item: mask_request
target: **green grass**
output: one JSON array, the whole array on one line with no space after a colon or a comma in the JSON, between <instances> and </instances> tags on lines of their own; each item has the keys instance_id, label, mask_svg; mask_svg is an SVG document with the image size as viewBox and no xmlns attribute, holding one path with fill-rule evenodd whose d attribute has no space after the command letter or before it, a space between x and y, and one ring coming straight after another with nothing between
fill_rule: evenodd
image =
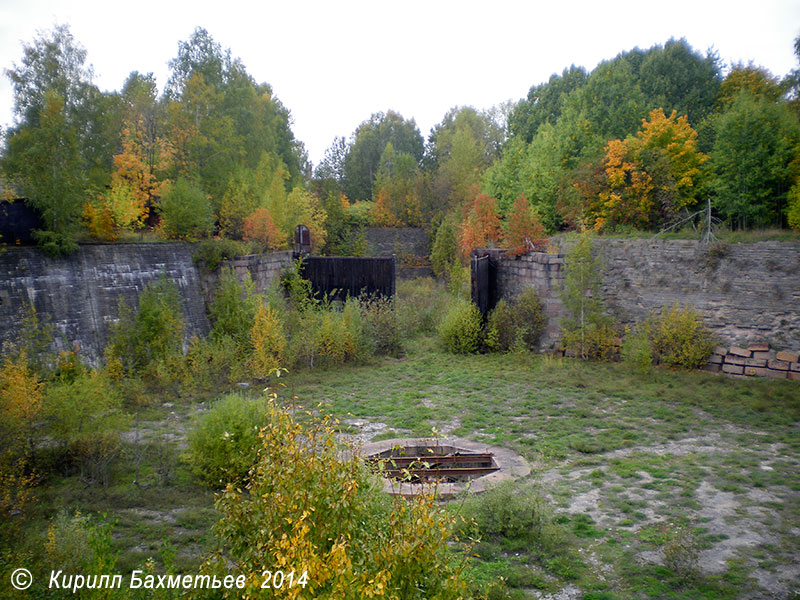
<instances>
[{"instance_id":1,"label":"green grass","mask_svg":"<svg viewBox=\"0 0 800 600\"><path fill-rule=\"evenodd\" d=\"M568 583L578 584L588 598L746 598L754 588L749 575L760 563L774 567L791 563L800 541L792 524L800 523L800 442L797 435L800 399L796 382L735 380L705 374L657 370L643 377L620 365L517 355L450 355L439 350L433 337L419 336L408 342L404 358L377 360L370 364L291 372L283 396L288 403L294 394L301 406L329 413L343 421L355 417L387 426L379 438L430 435L434 429L456 436L509 447L526 457L534 467L531 477L514 483L513 494L534 492L549 505L548 535L561 542L542 546L542 540L518 533L484 535L476 548L475 577L480 581L504 580L508 598L532 597L528 590L555 592ZM27 532L31 548L43 545L49 519L60 509L98 515L115 524L113 544L122 570L137 568L150 556L157 558L164 543L176 551L176 565L186 573L213 547L213 491L199 483L180 459L186 428L200 405L177 401L173 406L144 407L133 422L142 433L140 442L127 441L107 487L87 487L74 477L53 477L38 489L39 497ZM695 528L703 550L725 541L726 529L746 516L771 543L732 554L723 573L679 576L660 564L640 561L640 552L660 553L668 540L658 523L679 522ZM736 501L732 511L719 516L708 513L719 492ZM576 498L583 498L593 507L588 511L576 509ZM747 496L755 490L769 496Z\"/></svg>"}]
</instances>

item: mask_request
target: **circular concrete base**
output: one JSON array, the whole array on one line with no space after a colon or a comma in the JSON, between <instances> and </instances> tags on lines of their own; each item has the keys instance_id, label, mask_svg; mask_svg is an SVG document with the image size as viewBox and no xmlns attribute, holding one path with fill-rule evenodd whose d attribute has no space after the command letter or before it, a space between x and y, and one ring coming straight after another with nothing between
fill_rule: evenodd
<instances>
[{"instance_id":1,"label":"circular concrete base","mask_svg":"<svg viewBox=\"0 0 800 600\"><path fill-rule=\"evenodd\" d=\"M378 441L365 444L358 451L364 457L375 456L399 447L427 447L448 446L465 453L491 453L499 470L476 478L466 483L420 483L400 482L390 479L384 479L383 490L393 495L414 496L423 493L430 493L440 498L448 498L466 490L475 493L483 492L489 487L503 481L527 476L530 472L530 467L523 457L505 448L467 440L448 438L439 439L421 438L403 438Z\"/></svg>"}]
</instances>

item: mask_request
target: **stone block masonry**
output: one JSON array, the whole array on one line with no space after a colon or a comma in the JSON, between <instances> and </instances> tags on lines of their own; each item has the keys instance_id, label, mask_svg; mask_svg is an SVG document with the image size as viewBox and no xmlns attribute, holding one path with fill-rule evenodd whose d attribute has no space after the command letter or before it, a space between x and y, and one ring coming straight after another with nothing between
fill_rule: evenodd
<instances>
[{"instance_id":1,"label":"stone block masonry","mask_svg":"<svg viewBox=\"0 0 800 600\"><path fill-rule=\"evenodd\" d=\"M223 262L218 270L213 272L201 271L201 288L203 297L208 306L213 300L214 294L218 283L221 270L225 268L231 268L235 271L239 278L243 280L246 274L250 275L258 293L267 293L279 280L281 271L293 263L293 251L282 251L260 255L250 255Z\"/></svg>"},{"instance_id":2,"label":"stone block masonry","mask_svg":"<svg viewBox=\"0 0 800 600\"><path fill-rule=\"evenodd\" d=\"M744 348L748 358L767 358L749 354L765 350L746 351L748 344L758 342L793 353L800 353L800 242L766 242L706 245L694 240L598 239L593 242L603 261L602 288L604 300L610 312L624 325L632 325L645 319L653 312L676 303L693 306L708 327L726 348L733 346ZM550 319L541 349L553 348L560 337L558 321L563 315L560 294L564 273L564 257L570 243L565 239L555 237L554 241L562 255L535 253L517 259L503 258L498 270L498 286L503 297L514 297L527 287L536 287Z\"/></svg>"},{"instance_id":3,"label":"stone block masonry","mask_svg":"<svg viewBox=\"0 0 800 600\"><path fill-rule=\"evenodd\" d=\"M718 372L745 377L766 377L780 379L800 380L800 364L797 353L787 352L777 352L770 349L768 343L750 343L747 348L735 347L716 347L705 368L707 371ZM767 354L763 359L756 356L763 354Z\"/></svg>"},{"instance_id":4,"label":"stone block masonry","mask_svg":"<svg viewBox=\"0 0 800 600\"><path fill-rule=\"evenodd\" d=\"M543 253L533 253L513 259L502 256L498 261L497 282L499 295L510 301L529 287L535 288L542 302L547 321L544 332L539 344L541 349L551 349L557 345L561 337L560 320L565 314L563 305L560 298L560 291L563 285L565 259L561 256Z\"/></svg>"}]
</instances>

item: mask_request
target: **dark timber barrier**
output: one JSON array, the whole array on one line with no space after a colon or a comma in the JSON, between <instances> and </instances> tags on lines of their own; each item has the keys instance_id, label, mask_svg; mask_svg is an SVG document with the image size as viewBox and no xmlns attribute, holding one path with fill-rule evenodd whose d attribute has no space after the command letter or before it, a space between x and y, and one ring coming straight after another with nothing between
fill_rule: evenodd
<instances>
[{"instance_id":1,"label":"dark timber barrier","mask_svg":"<svg viewBox=\"0 0 800 600\"><path fill-rule=\"evenodd\" d=\"M497 282L498 265L502 251L483 249L475 249L471 256L471 297L481 313L484 317L493 309L500 297Z\"/></svg>"},{"instance_id":2,"label":"dark timber barrier","mask_svg":"<svg viewBox=\"0 0 800 600\"><path fill-rule=\"evenodd\" d=\"M362 295L380 295L391 298L395 293L395 257L368 258L350 257L320 257L314 256L303 259L302 276L310 281L315 294L326 295L333 300L345 300L348 296L355 297Z\"/></svg>"}]
</instances>

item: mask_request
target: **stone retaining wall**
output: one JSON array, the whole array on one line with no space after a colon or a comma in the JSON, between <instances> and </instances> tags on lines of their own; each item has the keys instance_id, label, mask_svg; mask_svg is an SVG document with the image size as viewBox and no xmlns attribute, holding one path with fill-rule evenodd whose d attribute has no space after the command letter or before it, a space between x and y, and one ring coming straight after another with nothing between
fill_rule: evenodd
<instances>
[{"instance_id":1,"label":"stone retaining wall","mask_svg":"<svg viewBox=\"0 0 800 600\"><path fill-rule=\"evenodd\" d=\"M193 245L183 243L146 243L142 244L109 244L83 245L71 256L59 258L48 257L36 248L6 247L0 255L0 342L10 342L17 338L20 315L28 304L32 304L38 313L54 326L54 351L64 351L77 344L82 355L96 364L101 356L108 340L110 325L118 320L120 300L130 307L137 307L139 293L163 274L176 283L181 295L183 314L186 325L184 344L194 336L205 336L210 328L201 291L201 277L192 260Z\"/></svg>"},{"instance_id":2,"label":"stone retaining wall","mask_svg":"<svg viewBox=\"0 0 800 600\"><path fill-rule=\"evenodd\" d=\"M691 240L599 239L594 242L603 262L602 291L607 308L623 324L632 324L644 320L653 312L676 303L691 306L701 315L705 324L719 339L722 344L745 347L750 343L765 342L776 348L800 352L800 242L767 242L707 245ZM535 287L544 303L550 321L542 349L552 348L560 336L558 321L563 315L560 292L564 274L564 254L570 243L563 239L554 239L562 254L535 253L516 259L502 258L498 271L498 287L503 297L512 298L527 287Z\"/></svg>"},{"instance_id":3,"label":"stone retaining wall","mask_svg":"<svg viewBox=\"0 0 800 600\"><path fill-rule=\"evenodd\" d=\"M419 257L427 257L429 252L428 248L429 240L424 230L420 228L369 228L364 233L367 244L367 256L390 256L394 254L401 263L403 255Z\"/></svg>"}]
</instances>

